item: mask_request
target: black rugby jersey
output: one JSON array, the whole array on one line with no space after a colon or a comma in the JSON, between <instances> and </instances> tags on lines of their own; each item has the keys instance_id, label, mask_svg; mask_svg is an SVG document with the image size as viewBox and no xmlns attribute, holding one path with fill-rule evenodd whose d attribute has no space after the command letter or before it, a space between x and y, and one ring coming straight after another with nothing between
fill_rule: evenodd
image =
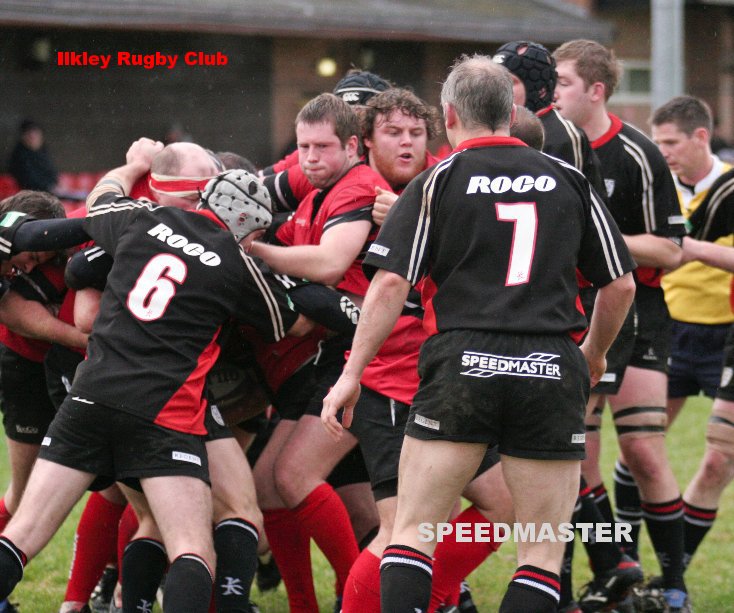
<instances>
[{"instance_id":1,"label":"black rugby jersey","mask_svg":"<svg viewBox=\"0 0 734 613\"><path fill-rule=\"evenodd\" d=\"M590 144L599 158L610 210L622 233L632 235L648 233L666 237L680 237L686 235L685 220L682 216L673 178L665 160L656 145L640 131L610 114L612 125L604 135Z\"/></svg>"},{"instance_id":2,"label":"black rugby jersey","mask_svg":"<svg viewBox=\"0 0 734 613\"><path fill-rule=\"evenodd\" d=\"M280 340L297 318L279 284L266 279L250 257L243 252L232 235L212 213L185 211L121 197L114 193L105 193L96 200L84 222L85 231L114 259L88 346L88 357L80 366L71 391L73 395L143 417L170 429L204 435L202 391L206 374L218 356L219 348L215 341L222 325L232 317L251 325L270 341Z\"/></svg>"},{"instance_id":3,"label":"black rugby jersey","mask_svg":"<svg viewBox=\"0 0 734 613\"><path fill-rule=\"evenodd\" d=\"M423 298L425 308L424 325L429 333L458 329L478 329L517 333L556 334L583 330L587 322L576 306L577 290L576 267L594 284L601 287L634 268L624 241L604 204L580 173L567 164L531 149L515 138L491 137L466 141L448 158L414 178L392 208L364 263L370 275L377 267L399 274L415 285L425 274Z\"/></svg>"},{"instance_id":4,"label":"black rugby jersey","mask_svg":"<svg viewBox=\"0 0 734 613\"><path fill-rule=\"evenodd\" d=\"M600 163L584 131L568 120L562 117L552 105L538 111L537 115L542 124L545 136L543 152L566 162L581 171L600 196L606 200L606 194L601 173Z\"/></svg>"}]
</instances>

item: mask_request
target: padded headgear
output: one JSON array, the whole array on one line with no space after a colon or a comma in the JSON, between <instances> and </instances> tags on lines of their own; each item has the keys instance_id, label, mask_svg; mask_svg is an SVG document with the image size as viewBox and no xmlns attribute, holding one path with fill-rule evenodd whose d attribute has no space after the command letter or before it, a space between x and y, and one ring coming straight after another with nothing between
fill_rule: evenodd
<instances>
[{"instance_id":1,"label":"padded headgear","mask_svg":"<svg viewBox=\"0 0 734 613\"><path fill-rule=\"evenodd\" d=\"M270 196L267 190L255 175L241 169L233 169L220 174L208 182L201 196L201 206L206 206L225 224L234 235L237 243L253 231L269 227L272 221L272 208Z\"/></svg>"},{"instance_id":2,"label":"padded headgear","mask_svg":"<svg viewBox=\"0 0 734 613\"><path fill-rule=\"evenodd\" d=\"M536 112L552 104L557 79L556 64L550 52L543 45L528 41L514 41L505 44L499 48L493 58L494 61L503 65L513 74L524 83L526 94L525 106L531 111Z\"/></svg>"},{"instance_id":3,"label":"padded headgear","mask_svg":"<svg viewBox=\"0 0 734 613\"><path fill-rule=\"evenodd\" d=\"M370 98L377 94L390 88L392 86L387 81L377 75L367 71L361 71L348 74L338 82L333 91L334 94L346 102L351 105L365 105Z\"/></svg>"}]
</instances>

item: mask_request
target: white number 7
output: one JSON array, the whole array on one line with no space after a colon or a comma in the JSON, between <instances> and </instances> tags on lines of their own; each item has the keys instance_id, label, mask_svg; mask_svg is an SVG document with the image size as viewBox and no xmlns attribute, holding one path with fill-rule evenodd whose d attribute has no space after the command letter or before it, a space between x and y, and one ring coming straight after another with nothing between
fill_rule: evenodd
<instances>
[{"instance_id":1,"label":"white number 7","mask_svg":"<svg viewBox=\"0 0 734 613\"><path fill-rule=\"evenodd\" d=\"M514 222L513 237L506 280L506 286L528 283L530 278L530 271L534 255L537 226L537 219L536 204L532 203L496 203L496 214L499 221Z\"/></svg>"}]
</instances>

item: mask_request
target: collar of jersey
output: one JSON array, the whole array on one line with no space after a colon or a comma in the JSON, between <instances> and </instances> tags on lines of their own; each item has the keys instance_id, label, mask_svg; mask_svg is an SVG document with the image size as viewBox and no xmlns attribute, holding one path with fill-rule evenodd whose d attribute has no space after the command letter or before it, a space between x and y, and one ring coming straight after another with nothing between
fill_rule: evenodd
<instances>
[{"instance_id":1,"label":"collar of jersey","mask_svg":"<svg viewBox=\"0 0 734 613\"><path fill-rule=\"evenodd\" d=\"M211 210L205 209L197 209L192 211L192 212L203 216L211 220L219 226L224 229L228 231L229 230L225 223L220 220Z\"/></svg>"},{"instance_id":2,"label":"collar of jersey","mask_svg":"<svg viewBox=\"0 0 734 613\"><path fill-rule=\"evenodd\" d=\"M492 146L519 146L528 147L525 143L517 138L505 136L491 136L489 137L481 137L469 139L461 142L452 152L453 153L467 149Z\"/></svg>"},{"instance_id":3,"label":"collar of jersey","mask_svg":"<svg viewBox=\"0 0 734 613\"><path fill-rule=\"evenodd\" d=\"M553 104L551 104L539 110L534 114L538 117L541 117L549 113L555 108Z\"/></svg>"},{"instance_id":4,"label":"collar of jersey","mask_svg":"<svg viewBox=\"0 0 734 613\"><path fill-rule=\"evenodd\" d=\"M623 124L621 120L615 115L611 113L607 113L611 121L611 125L607 132L591 143L592 148L595 149L602 146L607 143L621 131Z\"/></svg>"}]
</instances>

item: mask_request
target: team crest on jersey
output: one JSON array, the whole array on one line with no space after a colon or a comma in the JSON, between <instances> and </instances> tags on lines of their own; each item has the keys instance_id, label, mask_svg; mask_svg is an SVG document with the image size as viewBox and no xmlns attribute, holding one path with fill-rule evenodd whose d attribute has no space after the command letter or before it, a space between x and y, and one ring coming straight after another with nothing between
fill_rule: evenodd
<instances>
[{"instance_id":1,"label":"team crest on jersey","mask_svg":"<svg viewBox=\"0 0 734 613\"><path fill-rule=\"evenodd\" d=\"M471 351L465 351L461 359L461 365L468 368L460 372L461 375L483 378L487 378L498 375L550 379L557 380L561 379L560 365L553 361L560 357L558 354L551 354L536 352L523 357L502 356Z\"/></svg>"},{"instance_id":2,"label":"team crest on jersey","mask_svg":"<svg viewBox=\"0 0 734 613\"><path fill-rule=\"evenodd\" d=\"M613 179L604 179L604 182L608 198L609 197L611 197L614 192L615 186L615 180Z\"/></svg>"}]
</instances>

